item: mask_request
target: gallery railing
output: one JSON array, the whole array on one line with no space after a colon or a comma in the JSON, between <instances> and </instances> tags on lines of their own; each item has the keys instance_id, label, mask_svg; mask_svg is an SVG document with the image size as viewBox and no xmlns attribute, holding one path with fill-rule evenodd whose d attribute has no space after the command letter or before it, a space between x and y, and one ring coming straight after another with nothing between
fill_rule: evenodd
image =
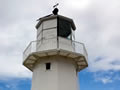
<instances>
[{"instance_id":1,"label":"gallery railing","mask_svg":"<svg viewBox=\"0 0 120 90\"><path fill-rule=\"evenodd\" d=\"M29 45L27 47L23 53L23 60L25 60L29 55L30 54L36 52L48 50L55 49L61 49L77 53L79 53L85 56L85 57L87 61L88 54L87 56L87 52L85 48L85 45L82 43L75 41L60 37L56 37L54 38L44 39L44 38L40 40L35 41L31 41Z\"/></svg>"}]
</instances>

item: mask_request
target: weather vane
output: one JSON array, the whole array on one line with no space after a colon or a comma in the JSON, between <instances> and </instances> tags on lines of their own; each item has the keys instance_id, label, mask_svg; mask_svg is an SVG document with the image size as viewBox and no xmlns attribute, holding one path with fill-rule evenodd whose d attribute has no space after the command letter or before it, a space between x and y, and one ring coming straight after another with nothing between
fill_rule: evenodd
<instances>
[{"instance_id":1,"label":"weather vane","mask_svg":"<svg viewBox=\"0 0 120 90\"><path fill-rule=\"evenodd\" d=\"M58 3L54 5L53 8L58 8L56 7L60 4Z\"/></svg>"},{"instance_id":2,"label":"weather vane","mask_svg":"<svg viewBox=\"0 0 120 90\"><path fill-rule=\"evenodd\" d=\"M58 10L57 6L60 4L58 3L53 6L54 10L52 11L54 15L57 15L59 10Z\"/></svg>"}]
</instances>

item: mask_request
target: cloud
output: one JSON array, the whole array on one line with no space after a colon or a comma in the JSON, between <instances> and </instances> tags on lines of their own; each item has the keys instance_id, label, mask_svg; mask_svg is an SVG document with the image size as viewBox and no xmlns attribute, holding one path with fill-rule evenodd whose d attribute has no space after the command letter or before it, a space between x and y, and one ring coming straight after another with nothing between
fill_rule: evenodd
<instances>
[{"instance_id":1,"label":"cloud","mask_svg":"<svg viewBox=\"0 0 120 90\"><path fill-rule=\"evenodd\" d=\"M90 0L92 1L86 0L72 0L68 2L68 0L64 1L62 0L58 2L60 3L59 7L60 11L59 13L66 16L73 18L77 27L76 34L76 39L77 41L85 43L88 52L89 58L88 60L89 64L88 70L91 72L106 71L113 70L117 71L120 70L120 54L119 56L120 47L119 49L120 43L120 12L120 1L116 0ZM29 42L36 39L36 35L35 24L38 22L34 21L40 17L50 14L52 11L52 6L53 6L55 2L53 1L46 0L42 1L38 0L32 0L28 1L28 0L23 1L15 0L9 1L11 0L0 0L0 12L1 10L0 19L0 43L1 41L0 50L0 73L1 79L3 76L16 77L31 77L31 73L23 66L22 65L22 53ZM106 82L110 80L109 79L105 79L102 81Z\"/></svg>"},{"instance_id":2,"label":"cloud","mask_svg":"<svg viewBox=\"0 0 120 90\"><path fill-rule=\"evenodd\" d=\"M110 78L106 78L108 77L104 78L100 78L100 79L104 84L111 83L112 83L112 79L111 81Z\"/></svg>"},{"instance_id":3,"label":"cloud","mask_svg":"<svg viewBox=\"0 0 120 90\"><path fill-rule=\"evenodd\" d=\"M89 7L80 12L79 9L74 12L76 12L74 16L77 15L76 19L75 17L77 28L76 39L79 41L84 42L87 48L89 57L89 70L92 71L109 70L120 70L119 65L115 64L112 63L115 62L120 62L120 47L119 49L120 43L120 25L119 27L120 19L120 13L119 9L120 5L119 0L117 3L117 0L110 0L112 1L105 0L104 2L100 0L94 1L96 0L92 0L91 2L91 6L90 4ZM101 59L102 60L96 61L98 57L105 57Z\"/></svg>"},{"instance_id":4,"label":"cloud","mask_svg":"<svg viewBox=\"0 0 120 90\"><path fill-rule=\"evenodd\" d=\"M35 26L37 22L36 20L42 16L47 15L45 14L50 14L52 11L48 9L52 8L51 4L49 1L46 5L47 0L42 2L43 1L35 0L30 0L32 1L27 0L23 1L15 0L10 1L8 0L0 0L0 12L1 10L0 19L0 43L1 41L0 48L0 69L0 79L7 79L4 77L17 77L22 78L26 77L27 78L31 78L32 74L29 70L22 65L23 59L23 52L31 40L32 41L36 39L36 31Z\"/></svg>"},{"instance_id":5,"label":"cloud","mask_svg":"<svg viewBox=\"0 0 120 90\"><path fill-rule=\"evenodd\" d=\"M96 82L100 82L104 84L115 83L113 82L120 81L120 77L119 73L120 71L109 70L107 71L94 72L96 73L93 75Z\"/></svg>"}]
</instances>

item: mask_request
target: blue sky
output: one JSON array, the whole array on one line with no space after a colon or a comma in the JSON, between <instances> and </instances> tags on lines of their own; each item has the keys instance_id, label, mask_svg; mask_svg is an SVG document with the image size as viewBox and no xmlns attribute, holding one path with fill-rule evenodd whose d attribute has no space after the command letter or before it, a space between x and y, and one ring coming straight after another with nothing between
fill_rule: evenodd
<instances>
[{"instance_id":1,"label":"blue sky","mask_svg":"<svg viewBox=\"0 0 120 90\"><path fill-rule=\"evenodd\" d=\"M0 90L30 90L31 86L31 79L28 79L24 78L24 79L14 78L15 79L4 81L0 81Z\"/></svg>"},{"instance_id":2,"label":"blue sky","mask_svg":"<svg viewBox=\"0 0 120 90\"><path fill-rule=\"evenodd\" d=\"M79 73L80 89L83 90L119 90L120 86L120 9L120 1L118 0L21 0L0 0L0 43L1 41L0 48L0 90L30 90L32 73L26 68L22 65L23 59L22 55L25 48L26 48L30 41L36 40L36 31L35 26L37 22L37 19L46 15L51 14L52 10L53 10L52 6L57 2L59 2L59 14L69 17L73 19L77 28L76 31L75 36L76 34L76 40L85 44L88 54L88 61L89 67Z\"/></svg>"},{"instance_id":3,"label":"blue sky","mask_svg":"<svg viewBox=\"0 0 120 90\"><path fill-rule=\"evenodd\" d=\"M83 71L81 72L80 72L79 76L80 74L79 82L80 80L80 89L83 90L119 90L120 86L120 80L118 79L113 78L117 76L115 75L119 75L120 72L114 72L114 74L110 75L109 72L94 73ZM104 82L100 80L96 80L99 78L103 78L103 80L105 80L106 76L108 78L112 78L110 79L111 81L106 82L104 81ZM101 75L99 74L104 73Z\"/></svg>"},{"instance_id":4,"label":"blue sky","mask_svg":"<svg viewBox=\"0 0 120 90\"><path fill-rule=\"evenodd\" d=\"M109 72L100 72L104 74L100 75L100 73L93 73L86 71L88 70L84 70L82 71L78 74L79 76L80 89L83 90L102 90L100 89L105 90L119 90L120 86L120 79L117 79L113 78L117 76L115 75L119 75L120 76L119 72L114 72L114 74L110 75ZM25 78L15 78L13 79L14 78L6 80L1 80L0 83L0 90L30 90L31 88L31 79ZM98 77L100 78L110 77L112 81L110 82L108 82L104 83L100 81L95 79L96 78ZM111 72L113 72L112 70Z\"/></svg>"}]
</instances>

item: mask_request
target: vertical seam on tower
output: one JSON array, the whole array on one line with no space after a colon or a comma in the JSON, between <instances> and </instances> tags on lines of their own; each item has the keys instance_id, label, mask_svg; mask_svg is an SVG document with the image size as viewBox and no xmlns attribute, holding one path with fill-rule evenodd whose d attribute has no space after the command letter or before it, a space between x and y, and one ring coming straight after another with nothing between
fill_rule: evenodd
<instances>
[{"instance_id":1,"label":"vertical seam on tower","mask_svg":"<svg viewBox=\"0 0 120 90\"><path fill-rule=\"evenodd\" d=\"M59 49L59 40L58 36L59 30L59 17L57 15L57 49Z\"/></svg>"}]
</instances>

